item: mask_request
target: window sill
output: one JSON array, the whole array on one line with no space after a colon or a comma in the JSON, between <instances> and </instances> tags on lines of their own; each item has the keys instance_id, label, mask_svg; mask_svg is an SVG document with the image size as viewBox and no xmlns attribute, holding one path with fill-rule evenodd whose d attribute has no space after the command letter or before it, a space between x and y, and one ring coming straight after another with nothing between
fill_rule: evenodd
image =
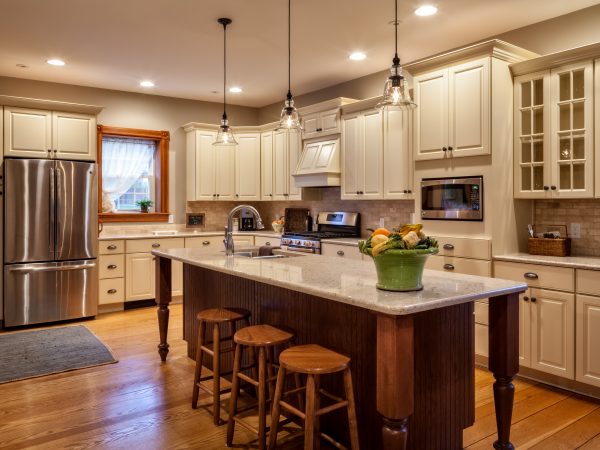
<instances>
[{"instance_id":1,"label":"window sill","mask_svg":"<svg viewBox=\"0 0 600 450\"><path fill-rule=\"evenodd\" d=\"M168 222L169 213L156 213L158 212L148 213L135 212L131 213L99 213L98 218L100 223L123 222Z\"/></svg>"}]
</instances>

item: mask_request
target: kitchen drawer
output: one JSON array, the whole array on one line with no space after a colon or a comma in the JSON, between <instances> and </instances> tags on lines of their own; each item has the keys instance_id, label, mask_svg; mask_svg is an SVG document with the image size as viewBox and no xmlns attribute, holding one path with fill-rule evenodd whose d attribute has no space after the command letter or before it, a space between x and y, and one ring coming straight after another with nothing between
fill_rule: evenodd
<instances>
[{"instance_id":1,"label":"kitchen drawer","mask_svg":"<svg viewBox=\"0 0 600 450\"><path fill-rule=\"evenodd\" d=\"M485 325L489 325L488 303L484 302L476 301L474 304L474 309L475 323Z\"/></svg>"},{"instance_id":2,"label":"kitchen drawer","mask_svg":"<svg viewBox=\"0 0 600 450\"><path fill-rule=\"evenodd\" d=\"M581 293L593 295L600 296L600 271L578 269L576 272L576 292Z\"/></svg>"},{"instance_id":3,"label":"kitchen drawer","mask_svg":"<svg viewBox=\"0 0 600 450\"><path fill-rule=\"evenodd\" d=\"M125 271L124 254L118 255L100 255L98 261L99 259L99 279L114 278L121 278L125 276Z\"/></svg>"},{"instance_id":4,"label":"kitchen drawer","mask_svg":"<svg viewBox=\"0 0 600 450\"><path fill-rule=\"evenodd\" d=\"M491 260L491 241L487 239L480 239L464 238L441 236L435 236L439 244L439 256L454 256L458 257Z\"/></svg>"},{"instance_id":5,"label":"kitchen drawer","mask_svg":"<svg viewBox=\"0 0 600 450\"><path fill-rule=\"evenodd\" d=\"M428 258L425 266L427 269L444 271L463 274L482 276L491 277L491 262L482 260L435 255Z\"/></svg>"},{"instance_id":6,"label":"kitchen drawer","mask_svg":"<svg viewBox=\"0 0 600 450\"><path fill-rule=\"evenodd\" d=\"M280 246L281 242L281 239L276 237L270 238L258 236L256 236L255 239L255 246L271 246L276 247Z\"/></svg>"},{"instance_id":7,"label":"kitchen drawer","mask_svg":"<svg viewBox=\"0 0 600 450\"><path fill-rule=\"evenodd\" d=\"M362 260L362 255L359 250L357 246L351 246L335 244L326 243L322 243L321 254L325 256L333 256L350 259L357 260Z\"/></svg>"},{"instance_id":8,"label":"kitchen drawer","mask_svg":"<svg viewBox=\"0 0 600 450\"><path fill-rule=\"evenodd\" d=\"M494 262L494 277L504 279L525 282L531 287L536 287L570 292L574 292L574 269L552 266L501 261Z\"/></svg>"},{"instance_id":9,"label":"kitchen drawer","mask_svg":"<svg viewBox=\"0 0 600 450\"><path fill-rule=\"evenodd\" d=\"M125 249L125 240L111 240L109 241L99 241L99 254L103 255L104 254L119 254L124 253Z\"/></svg>"},{"instance_id":10,"label":"kitchen drawer","mask_svg":"<svg viewBox=\"0 0 600 450\"><path fill-rule=\"evenodd\" d=\"M120 303L124 303L125 293L125 282L124 278L114 278L112 279L101 279L99 282L99 304L101 305L105 304Z\"/></svg>"},{"instance_id":11,"label":"kitchen drawer","mask_svg":"<svg viewBox=\"0 0 600 450\"><path fill-rule=\"evenodd\" d=\"M197 237L185 238L185 248L203 248L208 251L215 250L224 250L223 235L217 236L209 236Z\"/></svg>"},{"instance_id":12,"label":"kitchen drawer","mask_svg":"<svg viewBox=\"0 0 600 450\"><path fill-rule=\"evenodd\" d=\"M475 326L475 353L481 356L488 357L489 330L488 326L476 323Z\"/></svg>"},{"instance_id":13,"label":"kitchen drawer","mask_svg":"<svg viewBox=\"0 0 600 450\"><path fill-rule=\"evenodd\" d=\"M159 238L155 239L149 239L127 240L126 243L126 253L147 253L153 250L166 250L176 248L184 248L185 244L184 238Z\"/></svg>"}]
</instances>

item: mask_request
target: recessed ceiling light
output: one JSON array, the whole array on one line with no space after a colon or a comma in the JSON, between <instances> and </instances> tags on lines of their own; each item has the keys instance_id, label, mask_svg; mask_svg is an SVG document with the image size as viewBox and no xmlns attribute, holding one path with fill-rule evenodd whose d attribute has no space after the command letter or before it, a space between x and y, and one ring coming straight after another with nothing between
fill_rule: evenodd
<instances>
[{"instance_id":1,"label":"recessed ceiling light","mask_svg":"<svg viewBox=\"0 0 600 450\"><path fill-rule=\"evenodd\" d=\"M146 80L140 82L140 86L145 87L154 87L155 85L152 81Z\"/></svg>"},{"instance_id":2,"label":"recessed ceiling light","mask_svg":"<svg viewBox=\"0 0 600 450\"><path fill-rule=\"evenodd\" d=\"M360 61L366 59L366 54L362 52L358 51L350 54L349 59L356 61Z\"/></svg>"},{"instance_id":3,"label":"recessed ceiling light","mask_svg":"<svg viewBox=\"0 0 600 450\"><path fill-rule=\"evenodd\" d=\"M437 13L437 7L436 7L432 5L423 5L415 10L415 14L419 16L429 16L433 15Z\"/></svg>"},{"instance_id":4,"label":"recessed ceiling light","mask_svg":"<svg viewBox=\"0 0 600 450\"><path fill-rule=\"evenodd\" d=\"M47 63L54 66L64 66L65 64L66 63L62 60L58 59L49 59L51 60L47 60Z\"/></svg>"},{"instance_id":5,"label":"recessed ceiling light","mask_svg":"<svg viewBox=\"0 0 600 450\"><path fill-rule=\"evenodd\" d=\"M243 88L235 86L233 88L232 86L229 90L230 93L241 93Z\"/></svg>"}]
</instances>

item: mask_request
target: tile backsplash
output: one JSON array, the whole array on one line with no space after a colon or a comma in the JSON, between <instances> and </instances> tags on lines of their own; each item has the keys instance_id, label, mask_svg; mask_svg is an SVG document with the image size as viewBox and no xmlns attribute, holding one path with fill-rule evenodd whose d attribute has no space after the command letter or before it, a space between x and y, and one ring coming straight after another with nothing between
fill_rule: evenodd
<instances>
[{"instance_id":1,"label":"tile backsplash","mask_svg":"<svg viewBox=\"0 0 600 450\"><path fill-rule=\"evenodd\" d=\"M572 255L577 256L600 256L600 199L588 199L584 200L535 200L535 225L538 227L546 225L567 225L569 228L571 223L577 223L581 224L581 238L576 239L572 239Z\"/></svg>"},{"instance_id":2,"label":"tile backsplash","mask_svg":"<svg viewBox=\"0 0 600 450\"><path fill-rule=\"evenodd\" d=\"M379 220L383 216L386 227L393 228L410 221L411 214L414 210L414 200L376 200L362 201L340 200L340 188L322 188L321 193L321 199L312 201L292 201L249 202L248 204L256 208L265 222L265 226L269 229L272 221L284 215L285 207L308 208L315 219L317 213L323 211L340 211L359 212L361 216L361 227L363 235L368 235L367 228L378 228ZM209 231L222 229L225 224L228 212L240 202L187 201L187 211L198 213L202 212L206 214L205 218L206 222L204 229Z\"/></svg>"}]
</instances>

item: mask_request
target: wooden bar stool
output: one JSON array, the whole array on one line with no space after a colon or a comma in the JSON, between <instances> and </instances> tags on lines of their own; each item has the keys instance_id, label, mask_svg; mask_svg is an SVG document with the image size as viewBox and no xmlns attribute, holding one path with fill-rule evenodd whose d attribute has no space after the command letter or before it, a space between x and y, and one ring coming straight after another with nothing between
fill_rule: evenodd
<instances>
[{"instance_id":1,"label":"wooden bar stool","mask_svg":"<svg viewBox=\"0 0 600 450\"><path fill-rule=\"evenodd\" d=\"M221 342L233 341L233 337L236 331L236 324L243 323L248 327L251 313L247 309L229 308L214 308L201 311L196 315L199 322L196 356L196 362L192 400L192 408L196 409L199 395L199 388L213 396L213 419L216 426L220 425L220 395L227 392L231 389L225 389L221 390L221 385L220 380L221 376L231 373L231 371L221 372L220 367L221 359L221 355L234 351L234 345L226 349L221 348ZM212 355L213 365L212 375L201 377L203 354ZM220 324L230 324L230 337L221 338ZM213 328L212 332L213 338L211 342L205 342L205 337L207 324L213 324ZM212 389L201 383L212 378L213 382ZM212 343L212 348L208 347Z\"/></svg>"},{"instance_id":2,"label":"wooden bar stool","mask_svg":"<svg viewBox=\"0 0 600 450\"><path fill-rule=\"evenodd\" d=\"M258 434L260 450L266 449L266 435L268 428L266 423L267 409L267 383L272 396L275 386L275 377L273 372L274 362L274 347L285 344L290 345L295 335L269 325L257 325L244 328L236 332L234 336L235 348L234 364L233 371L226 444L231 448L233 441L235 422ZM239 410L237 404L239 393L240 380L245 381L258 388L257 399L259 403ZM249 348L254 352L258 349L258 378L252 378L241 372L242 351L244 346ZM258 405L258 429L246 421L240 414L256 407Z\"/></svg>"},{"instance_id":3,"label":"wooden bar stool","mask_svg":"<svg viewBox=\"0 0 600 450\"><path fill-rule=\"evenodd\" d=\"M282 352L279 359L280 364L272 410L271 427L269 439L269 450L275 449L277 438L277 429L280 415L281 407L304 420L304 450L320 449L320 438L324 438L338 448L343 448L343 446L325 433L321 433L319 427L319 417L340 408L347 408L350 436L351 450L359 450L359 444L355 406L351 374L349 366L350 358L320 346L313 344L291 347ZM287 372L307 374L306 393L306 407L304 413L286 402L282 400L284 379ZM320 375L336 373L343 372L343 377L346 399L342 399L332 395L320 388ZM320 409L320 396L326 397L335 403Z\"/></svg>"}]
</instances>

